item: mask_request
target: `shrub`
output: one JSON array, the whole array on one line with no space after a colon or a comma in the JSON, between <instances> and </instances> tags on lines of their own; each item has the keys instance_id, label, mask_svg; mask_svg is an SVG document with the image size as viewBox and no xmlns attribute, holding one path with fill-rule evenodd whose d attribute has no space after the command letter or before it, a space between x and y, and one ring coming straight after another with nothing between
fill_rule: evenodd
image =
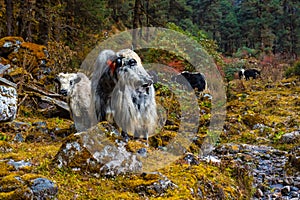
<instances>
[{"instance_id":1,"label":"shrub","mask_svg":"<svg viewBox=\"0 0 300 200\"><path fill-rule=\"evenodd\" d=\"M223 70L225 74L225 79L228 81L230 81L237 77L235 77L235 73L239 73L237 72L246 65L246 61L243 59L235 59L231 61L224 64L223 69Z\"/></svg>"},{"instance_id":2,"label":"shrub","mask_svg":"<svg viewBox=\"0 0 300 200\"><path fill-rule=\"evenodd\" d=\"M290 77L294 75L300 76L300 61L297 61L293 64L294 65L288 68L287 69L285 72L285 76L288 77Z\"/></svg>"},{"instance_id":3,"label":"shrub","mask_svg":"<svg viewBox=\"0 0 300 200\"><path fill-rule=\"evenodd\" d=\"M237 52L234 55L234 57L239 58L245 58L254 57L258 56L259 52L257 50L246 47L243 47L239 48Z\"/></svg>"}]
</instances>

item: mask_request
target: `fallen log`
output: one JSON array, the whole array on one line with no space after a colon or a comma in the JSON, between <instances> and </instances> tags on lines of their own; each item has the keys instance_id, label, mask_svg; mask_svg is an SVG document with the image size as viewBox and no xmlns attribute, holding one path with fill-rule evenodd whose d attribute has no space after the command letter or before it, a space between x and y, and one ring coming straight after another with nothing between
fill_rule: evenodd
<instances>
[{"instance_id":1,"label":"fallen log","mask_svg":"<svg viewBox=\"0 0 300 200\"><path fill-rule=\"evenodd\" d=\"M33 85L24 85L23 88L24 86L25 90L31 90L47 96L52 97L61 97L62 95L56 93L52 93L45 91L37 86Z\"/></svg>"},{"instance_id":2,"label":"fallen log","mask_svg":"<svg viewBox=\"0 0 300 200\"><path fill-rule=\"evenodd\" d=\"M40 95L40 97L42 101L47 101L45 102L51 103L59 107L64 109L69 112L70 112L70 109L67 103L63 101L52 98L48 96L42 95Z\"/></svg>"},{"instance_id":3,"label":"fallen log","mask_svg":"<svg viewBox=\"0 0 300 200\"><path fill-rule=\"evenodd\" d=\"M17 88L17 84L14 83L4 78L0 77L0 82L5 84L9 86L11 86L15 88Z\"/></svg>"},{"instance_id":4,"label":"fallen log","mask_svg":"<svg viewBox=\"0 0 300 200\"><path fill-rule=\"evenodd\" d=\"M63 96L59 94L46 91L39 87L34 85L29 85L27 84L23 86L25 91L24 92L28 94L28 93L32 93L33 94L41 99L41 101L45 101L45 102L53 104L69 112L70 112L70 110L68 105L66 102L59 99L54 98L56 97L58 98Z\"/></svg>"},{"instance_id":5,"label":"fallen log","mask_svg":"<svg viewBox=\"0 0 300 200\"><path fill-rule=\"evenodd\" d=\"M18 96L23 96L23 98L31 97L35 97L39 99L39 101L43 101L57 106L62 109L68 112L70 112L70 110L68 104L64 101L41 94L37 92L31 91L26 91L26 90L21 94Z\"/></svg>"}]
</instances>

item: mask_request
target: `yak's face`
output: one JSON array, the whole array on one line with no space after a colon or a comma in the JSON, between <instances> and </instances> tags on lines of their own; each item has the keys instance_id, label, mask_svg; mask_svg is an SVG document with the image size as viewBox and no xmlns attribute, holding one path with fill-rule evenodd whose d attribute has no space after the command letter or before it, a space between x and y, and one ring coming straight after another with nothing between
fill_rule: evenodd
<instances>
[{"instance_id":1,"label":"yak's face","mask_svg":"<svg viewBox=\"0 0 300 200\"><path fill-rule=\"evenodd\" d=\"M116 71L117 75L116 75L119 84L128 86L132 89L141 94L149 94L149 90L153 83L153 81L150 75L145 72L144 69L137 65L137 61L136 60L132 58L128 58L118 57L116 61Z\"/></svg>"},{"instance_id":2,"label":"yak's face","mask_svg":"<svg viewBox=\"0 0 300 200\"><path fill-rule=\"evenodd\" d=\"M75 84L80 81L80 79L77 75L76 73L59 73L58 77L57 75L57 80L60 84L60 93L65 96L71 95L70 94L73 89Z\"/></svg>"}]
</instances>

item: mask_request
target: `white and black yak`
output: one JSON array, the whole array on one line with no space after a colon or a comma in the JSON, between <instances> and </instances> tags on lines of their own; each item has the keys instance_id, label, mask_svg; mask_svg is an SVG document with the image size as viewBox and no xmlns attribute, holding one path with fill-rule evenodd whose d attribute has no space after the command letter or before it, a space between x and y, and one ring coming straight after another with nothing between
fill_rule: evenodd
<instances>
[{"instance_id":1,"label":"white and black yak","mask_svg":"<svg viewBox=\"0 0 300 200\"><path fill-rule=\"evenodd\" d=\"M74 121L75 127L78 132L84 131L97 123L94 109L91 105L92 94L91 93L91 83L85 74L79 72L77 73L59 73L56 79L60 84L60 93L68 97L68 103L70 110L71 117Z\"/></svg>"},{"instance_id":2,"label":"white and black yak","mask_svg":"<svg viewBox=\"0 0 300 200\"><path fill-rule=\"evenodd\" d=\"M251 77L254 79L258 78L260 75L260 71L259 71L255 69L241 69L239 72L239 77L240 79L245 78L246 80L250 80L250 76Z\"/></svg>"},{"instance_id":3,"label":"white and black yak","mask_svg":"<svg viewBox=\"0 0 300 200\"><path fill-rule=\"evenodd\" d=\"M103 50L99 55L96 61L96 65L91 79L92 85L93 102L94 102L97 119L99 121L104 121L106 120L116 124L124 132L134 136L134 138L143 138L148 140L148 136L154 132L156 127L158 117L156 108L155 95L152 78L146 71L142 65L140 57L133 51L129 49L125 49L118 52L115 52L111 50Z\"/></svg>"}]
</instances>

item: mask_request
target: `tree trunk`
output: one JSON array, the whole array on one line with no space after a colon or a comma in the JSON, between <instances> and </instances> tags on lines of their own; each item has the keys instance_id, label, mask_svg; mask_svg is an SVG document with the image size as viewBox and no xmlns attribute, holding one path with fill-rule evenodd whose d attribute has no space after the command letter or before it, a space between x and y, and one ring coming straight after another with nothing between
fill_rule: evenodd
<instances>
[{"instance_id":1,"label":"tree trunk","mask_svg":"<svg viewBox=\"0 0 300 200\"><path fill-rule=\"evenodd\" d=\"M9 36L13 35L13 1L11 0L5 0L6 7L6 11L7 25L7 35Z\"/></svg>"},{"instance_id":2,"label":"tree trunk","mask_svg":"<svg viewBox=\"0 0 300 200\"><path fill-rule=\"evenodd\" d=\"M134 12L133 21L133 27L132 44L132 48L135 49L136 49L137 46L138 32L137 28L139 28L140 21L141 7L141 0L135 0Z\"/></svg>"},{"instance_id":3,"label":"tree trunk","mask_svg":"<svg viewBox=\"0 0 300 200\"><path fill-rule=\"evenodd\" d=\"M50 5L50 0L36 0L36 5L37 9L36 18L38 21L39 22L38 25L39 32L37 33L38 35L38 43L46 46L49 40L50 25L51 26L49 18L50 13L50 9L51 3Z\"/></svg>"}]
</instances>

